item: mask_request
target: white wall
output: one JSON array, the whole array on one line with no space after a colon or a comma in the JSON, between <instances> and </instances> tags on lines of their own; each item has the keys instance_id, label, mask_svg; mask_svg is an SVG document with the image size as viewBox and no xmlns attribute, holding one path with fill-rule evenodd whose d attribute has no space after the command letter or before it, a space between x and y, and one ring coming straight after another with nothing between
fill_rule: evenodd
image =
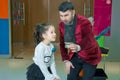
<instances>
[{"instance_id":1,"label":"white wall","mask_svg":"<svg viewBox=\"0 0 120 80\"><path fill-rule=\"evenodd\" d=\"M105 44L104 42L106 48L107 47L110 49L109 54L109 56L107 58L108 61L120 61L120 0L112 0L112 13L111 28L111 36L109 37L105 37Z\"/></svg>"}]
</instances>

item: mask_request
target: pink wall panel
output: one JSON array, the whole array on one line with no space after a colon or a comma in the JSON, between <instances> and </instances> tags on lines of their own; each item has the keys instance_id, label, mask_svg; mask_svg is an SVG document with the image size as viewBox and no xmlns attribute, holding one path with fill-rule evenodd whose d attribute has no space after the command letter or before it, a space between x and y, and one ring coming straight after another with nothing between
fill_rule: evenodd
<instances>
[{"instance_id":1,"label":"pink wall panel","mask_svg":"<svg viewBox=\"0 0 120 80\"><path fill-rule=\"evenodd\" d=\"M95 35L99 35L103 30L110 26L111 26L111 19L112 5L112 0L94 0L94 31ZM109 32L104 35L109 36L110 36L110 31L107 31Z\"/></svg>"}]
</instances>

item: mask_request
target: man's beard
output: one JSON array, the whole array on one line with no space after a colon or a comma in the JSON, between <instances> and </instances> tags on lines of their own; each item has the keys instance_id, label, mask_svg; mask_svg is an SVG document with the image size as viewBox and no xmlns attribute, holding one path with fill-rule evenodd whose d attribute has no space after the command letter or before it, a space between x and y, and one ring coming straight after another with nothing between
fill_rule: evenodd
<instances>
[{"instance_id":1,"label":"man's beard","mask_svg":"<svg viewBox=\"0 0 120 80\"><path fill-rule=\"evenodd\" d=\"M67 25L72 25L73 24L73 20L69 21L71 22L64 22L66 26Z\"/></svg>"},{"instance_id":2,"label":"man's beard","mask_svg":"<svg viewBox=\"0 0 120 80\"><path fill-rule=\"evenodd\" d=\"M72 20L68 22L66 21L63 23L66 25L72 25L73 23L74 18L72 19L70 19Z\"/></svg>"}]
</instances>

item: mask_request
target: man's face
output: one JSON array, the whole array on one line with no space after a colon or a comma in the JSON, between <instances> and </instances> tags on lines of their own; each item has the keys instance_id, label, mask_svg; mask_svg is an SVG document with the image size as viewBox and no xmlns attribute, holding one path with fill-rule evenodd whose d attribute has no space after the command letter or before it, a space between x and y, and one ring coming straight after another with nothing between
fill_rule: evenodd
<instances>
[{"instance_id":1,"label":"man's face","mask_svg":"<svg viewBox=\"0 0 120 80\"><path fill-rule=\"evenodd\" d=\"M75 11L73 10L68 10L64 12L60 11L59 12L60 17L61 21L65 23L65 24L69 24L73 19L75 14Z\"/></svg>"}]
</instances>

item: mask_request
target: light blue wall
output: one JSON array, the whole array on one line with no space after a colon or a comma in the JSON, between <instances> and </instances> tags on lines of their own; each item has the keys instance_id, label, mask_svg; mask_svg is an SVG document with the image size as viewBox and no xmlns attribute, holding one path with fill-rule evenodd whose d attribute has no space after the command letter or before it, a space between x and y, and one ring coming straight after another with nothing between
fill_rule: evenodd
<instances>
[{"instance_id":1,"label":"light blue wall","mask_svg":"<svg viewBox=\"0 0 120 80\"><path fill-rule=\"evenodd\" d=\"M109 47L110 51L109 52L109 56L107 58L108 61L120 61L120 0L112 0L112 14L111 29L111 36L109 37L105 37L105 43L104 43L106 47Z\"/></svg>"}]
</instances>

